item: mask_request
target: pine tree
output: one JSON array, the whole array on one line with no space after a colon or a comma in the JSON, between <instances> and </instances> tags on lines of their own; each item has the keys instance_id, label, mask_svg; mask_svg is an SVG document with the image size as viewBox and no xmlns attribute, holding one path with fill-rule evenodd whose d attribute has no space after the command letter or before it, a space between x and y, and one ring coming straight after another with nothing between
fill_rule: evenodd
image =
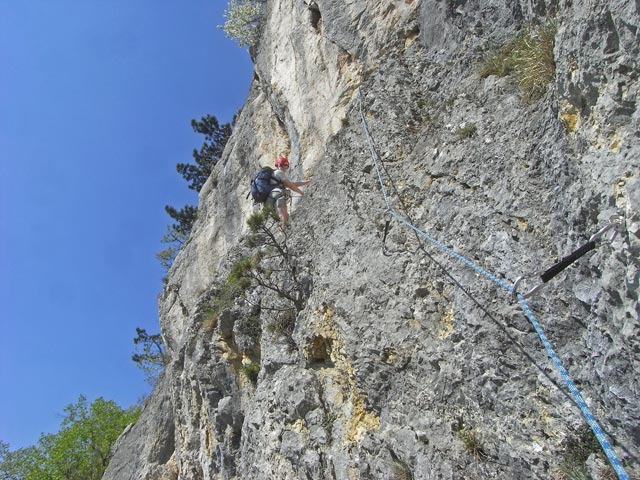
<instances>
[{"instance_id":1,"label":"pine tree","mask_svg":"<svg viewBox=\"0 0 640 480\"><path fill-rule=\"evenodd\" d=\"M196 164L179 163L176 167L178 172L189 182L189 189L200 191L209 177L214 167L220 159L227 143L232 133L232 123L220 124L215 116L207 115L198 120L191 119L191 125L195 132L205 136L205 141L199 150L194 149L192 154ZM156 257L160 262L161 266L166 270L170 268L181 247L189 236L198 212L196 206L188 205L179 210L167 204L165 211L176 223L167 226L167 233L162 237L161 242L169 245L167 248L157 253Z\"/></svg>"},{"instance_id":2,"label":"pine tree","mask_svg":"<svg viewBox=\"0 0 640 480\"><path fill-rule=\"evenodd\" d=\"M146 330L138 327L136 329L137 336L134 339L135 350L132 359L136 364L145 374L147 382L154 386L168 361L168 357L165 350L164 342L160 334L149 335Z\"/></svg>"},{"instance_id":3,"label":"pine tree","mask_svg":"<svg viewBox=\"0 0 640 480\"><path fill-rule=\"evenodd\" d=\"M199 192L211 173L212 170L221 157L227 142L232 132L232 126L228 123L220 125L216 117L211 115L206 115L199 121L191 119L191 125L195 132L205 135L205 141L199 150L194 149L192 154L196 164L191 164L181 163L177 164L177 171L190 183L189 188Z\"/></svg>"},{"instance_id":4,"label":"pine tree","mask_svg":"<svg viewBox=\"0 0 640 480\"><path fill-rule=\"evenodd\" d=\"M175 232L174 238L164 243L177 242L181 245L184 240L189 234L197 217L197 207L189 205L184 206L182 209L178 210L168 205L165 206L165 210L169 216L177 222L173 224L169 227L169 230Z\"/></svg>"}]
</instances>

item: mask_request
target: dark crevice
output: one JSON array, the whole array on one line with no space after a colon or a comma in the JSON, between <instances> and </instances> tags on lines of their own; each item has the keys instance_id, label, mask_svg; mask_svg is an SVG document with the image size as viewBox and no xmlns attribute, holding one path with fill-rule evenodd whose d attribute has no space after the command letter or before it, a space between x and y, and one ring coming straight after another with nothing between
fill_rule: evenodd
<instances>
[{"instance_id":1,"label":"dark crevice","mask_svg":"<svg viewBox=\"0 0 640 480\"><path fill-rule=\"evenodd\" d=\"M320 30L322 17L318 5L314 2L308 5L309 13L309 17L312 28L317 32L321 31Z\"/></svg>"}]
</instances>

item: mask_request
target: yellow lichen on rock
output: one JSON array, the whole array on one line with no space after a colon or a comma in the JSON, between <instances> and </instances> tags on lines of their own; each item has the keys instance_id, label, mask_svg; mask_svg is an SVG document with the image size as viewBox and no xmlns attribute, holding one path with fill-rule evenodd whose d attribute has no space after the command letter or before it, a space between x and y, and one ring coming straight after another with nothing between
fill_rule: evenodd
<instances>
[{"instance_id":1,"label":"yellow lichen on rock","mask_svg":"<svg viewBox=\"0 0 640 480\"><path fill-rule=\"evenodd\" d=\"M293 423L289 426L291 430L296 432L299 433L306 433L309 431L308 430L306 426L305 421L303 418L299 418Z\"/></svg>"},{"instance_id":2,"label":"yellow lichen on rock","mask_svg":"<svg viewBox=\"0 0 640 480\"><path fill-rule=\"evenodd\" d=\"M567 102L565 102L561 109L560 118L566 128L568 133L571 134L575 133L580 125L580 117L579 113L575 107Z\"/></svg>"},{"instance_id":3,"label":"yellow lichen on rock","mask_svg":"<svg viewBox=\"0 0 640 480\"><path fill-rule=\"evenodd\" d=\"M412 30L405 38L405 42L404 47L405 49L412 45L418 36L420 31L416 30Z\"/></svg>"},{"instance_id":4,"label":"yellow lichen on rock","mask_svg":"<svg viewBox=\"0 0 640 480\"><path fill-rule=\"evenodd\" d=\"M221 353L220 357L228 363L236 378L238 386L242 388L248 385L250 381L246 375L240 375L243 366L253 363L251 359L239 351L237 347L233 341L223 339L216 343Z\"/></svg>"},{"instance_id":5,"label":"yellow lichen on rock","mask_svg":"<svg viewBox=\"0 0 640 480\"><path fill-rule=\"evenodd\" d=\"M354 396L352 397L353 409L349 421L347 425L346 436L347 441L351 443L359 442L367 431L378 431L380 427L380 420L379 416L372 412L367 411L365 408L361 397L355 389L355 384L353 390Z\"/></svg>"},{"instance_id":6,"label":"yellow lichen on rock","mask_svg":"<svg viewBox=\"0 0 640 480\"><path fill-rule=\"evenodd\" d=\"M218 442L213 431L211 424L207 417L203 417L204 421L204 446L206 451L208 455L213 455Z\"/></svg>"},{"instance_id":7,"label":"yellow lichen on rock","mask_svg":"<svg viewBox=\"0 0 640 480\"><path fill-rule=\"evenodd\" d=\"M453 310L450 306L445 312L442 318L440 331L438 335L440 339L445 339L449 337L453 332L453 328L454 314Z\"/></svg>"},{"instance_id":8,"label":"yellow lichen on rock","mask_svg":"<svg viewBox=\"0 0 640 480\"><path fill-rule=\"evenodd\" d=\"M368 431L377 431L380 427L380 420L378 415L366 409L362 393L357 389L354 368L344 351L344 342L333 317L335 312L331 307L324 305L320 308L315 310L313 314L316 319L312 320L313 332L304 350L308 361L313 362L319 360L325 361L330 359L332 367L320 368L320 376L325 386L327 403L335 410L337 420L341 420L345 428L344 433L344 439L349 443L359 442Z\"/></svg>"},{"instance_id":9,"label":"yellow lichen on rock","mask_svg":"<svg viewBox=\"0 0 640 480\"><path fill-rule=\"evenodd\" d=\"M518 217L516 217L516 221L518 226L518 228L521 232L525 232L527 229L529 225L526 219Z\"/></svg>"},{"instance_id":10,"label":"yellow lichen on rock","mask_svg":"<svg viewBox=\"0 0 640 480\"><path fill-rule=\"evenodd\" d=\"M620 137L616 135L614 135L609 146L609 150L612 152L617 152L619 149L621 145L622 141Z\"/></svg>"}]
</instances>

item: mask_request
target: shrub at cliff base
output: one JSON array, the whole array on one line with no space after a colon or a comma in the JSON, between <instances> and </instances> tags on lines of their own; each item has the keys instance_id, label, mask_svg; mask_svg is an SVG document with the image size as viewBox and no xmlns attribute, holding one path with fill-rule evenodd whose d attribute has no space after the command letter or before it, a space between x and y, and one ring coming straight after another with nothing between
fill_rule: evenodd
<instances>
[{"instance_id":1,"label":"shrub at cliff base","mask_svg":"<svg viewBox=\"0 0 640 480\"><path fill-rule=\"evenodd\" d=\"M139 415L139 408L123 410L116 403L99 398L89 405L85 396L80 396L78 402L65 407L65 417L61 423L61 429L55 434L42 434L37 445L10 452L8 444L0 441L0 479L5 480L100 480L111 458L112 447L127 425L135 422Z\"/></svg>"}]
</instances>

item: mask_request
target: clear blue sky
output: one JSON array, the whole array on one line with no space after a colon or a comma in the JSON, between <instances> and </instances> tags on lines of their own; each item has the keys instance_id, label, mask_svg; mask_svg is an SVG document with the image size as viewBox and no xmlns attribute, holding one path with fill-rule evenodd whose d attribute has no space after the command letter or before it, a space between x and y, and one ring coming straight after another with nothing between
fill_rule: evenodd
<instances>
[{"instance_id":1,"label":"clear blue sky","mask_svg":"<svg viewBox=\"0 0 640 480\"><path fill-rule=\"evenodd\" d=\"M171 220L163 210L167 204L177 207L198 202L195 194L174 168L178 162L192 162L191 151L200 146L204 138L191 130L190 120L210 113L227 122L245 101L253 69L248 55L218 29L226 3L222 0L0 0L0 438L15 448L35 444L41 433L57 432L64 408L83 394L92 400L100 396L127 407L149 392L142 374L130 360L136 326L158 332L157 303L163 272L154 255L166 246L159 241Z\"/></svg>"}]
</instances>

